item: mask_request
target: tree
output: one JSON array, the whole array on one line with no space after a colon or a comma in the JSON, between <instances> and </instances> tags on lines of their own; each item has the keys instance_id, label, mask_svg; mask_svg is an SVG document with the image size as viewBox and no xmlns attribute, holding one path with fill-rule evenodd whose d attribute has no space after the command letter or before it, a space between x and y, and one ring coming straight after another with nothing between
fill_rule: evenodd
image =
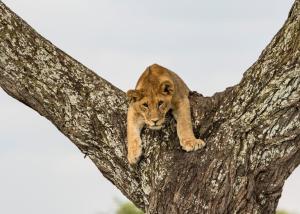
<instances>
[{"instance_id":1,"label":"tree","mask_svg":"<svg viewBox=\"0 0 300 214\"><path fill-rule=\"evenodd\" d=\"M129 202L128 202L121 204L117 211L117 214L143 214L143 212L137 208L136 209L135 205Z\"/></svg>"},{"instance_id":2,"label":"tree","mask_svg":"<svg viewBox=\"0 0 300 214\"><path fill-rule=\"evenodd\" d=\"M282 210L279 210L275 213L278 214L290 214L286 211Z\"/></svg>"},{"instance_id":3,"label":"tree","mask_svg":"<svg viewBox=\"0 0 300 214\"><path fill-rule=\"evenodd\" d=\"M126 113L128 104L124 93L72 58L45 39L14 13L0 1L0 86L11 96L35 110L48 119L64 134L87 156L92 160L105 177L121 190L126 196L140 208L148 213L274 213L283 188L284 182L300 162L300 16L300 0L296 0L284 25L261 54L259 58L245 73L240 83L210 97L205 97L195 92L190 96L195 135L207 141L206 149L199 151L188 153L180 149L176 132L174 119L169 117L166 127L160 131L144 130L142 136L144 144L144 157L136 167L130 167L126 159Z\"/></svg>"}]
</instances>

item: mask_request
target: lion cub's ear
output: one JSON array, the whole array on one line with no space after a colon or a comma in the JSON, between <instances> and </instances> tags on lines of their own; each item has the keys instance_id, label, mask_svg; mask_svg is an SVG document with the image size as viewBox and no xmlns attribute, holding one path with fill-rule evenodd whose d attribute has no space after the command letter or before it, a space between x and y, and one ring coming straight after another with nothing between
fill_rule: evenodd
<instances>
[{"instance_id":1,"label":"lion cub's ear","mask_svg":"<svg viewBox=\"0 0 300 214\"><path fill-rule=\"evenodd\" d=\"M129 98L130 102L135 102L140 100L140 98L141 100L143 96L141 91L139 90L128 90L127 93L127 97Z\"/></svg>"},{"instance_id":2,"label":"lion cub's ear","mask_svg":"<svg viewBox=\"0 0 300 214\"><path fill-rule=\"evenodd\" d=\"M163 81L160 85L160 92L164 95L172 95L174 92L174 85L171 81L167 80L165 81Z\"/></svg>"}]
</instances>

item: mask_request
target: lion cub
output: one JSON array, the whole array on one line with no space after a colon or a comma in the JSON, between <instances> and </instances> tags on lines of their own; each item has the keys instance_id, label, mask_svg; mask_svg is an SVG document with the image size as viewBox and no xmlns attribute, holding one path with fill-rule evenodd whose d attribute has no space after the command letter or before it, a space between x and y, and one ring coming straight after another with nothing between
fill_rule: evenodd
<instances>
[{"instance_id":1,"label":"lion cub","mask_svg":"<svg viewBox=\"0 0 300 214\"><path fill-rule=\"evenodd\" d=\"M142 147L140 135L141 130L145 124L151 129L160 129L164 122L166 113L171 109L173 115L177 122L177 132L180 142L180 144L185 151L191 151L199 149L205 146L205 142L203 140L195 138L192 128L190 108L190 105L188 97L189 93L189 89L179 76L173 72L159 65L155 64L147 68L138 80L135 90L130 90L126 93L131 102L128 110L127 121L128 159L129 163L133 164L137 163L142 153Z\"/></svg>"}]
</instances>

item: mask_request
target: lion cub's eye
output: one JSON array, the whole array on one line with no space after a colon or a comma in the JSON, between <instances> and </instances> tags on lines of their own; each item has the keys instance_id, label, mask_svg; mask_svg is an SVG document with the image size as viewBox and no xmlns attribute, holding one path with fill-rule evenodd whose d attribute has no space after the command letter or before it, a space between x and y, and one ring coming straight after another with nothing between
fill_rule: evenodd
<instances>
[{"instance_id":1,"label":"lion cub's eye","mask_svg":"<svg viewBox=\"0 0 300 214\"><path fill-rule=\"evenodd\" d=\"M158 107L160 107L163 103L163 101L159 101L158 103Z\"/></svg>"},{"instance_id":2,"label":"lion cub's eye","mask_svg":"<svg viewBox=\"0 0 300 214\"><path fill-rule=\"evenodd\" d=\"M148 108L148 104L147 103L143 103L142 105L147 108Z\"/></svg>"}]
</instances>

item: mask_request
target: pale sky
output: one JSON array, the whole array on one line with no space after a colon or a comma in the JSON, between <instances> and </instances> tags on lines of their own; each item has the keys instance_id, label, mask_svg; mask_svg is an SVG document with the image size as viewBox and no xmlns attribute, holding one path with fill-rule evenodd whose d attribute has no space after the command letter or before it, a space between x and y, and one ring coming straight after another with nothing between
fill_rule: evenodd
<instances>
[{"instance_id":1,"label":"pale sky","mask_svg":"<svg viewBox=\"0 0 300 214\"><path fill-rule=\"evenodd\" d=\"M54 0L50 1L40 0L3 0L7 5L46 38L79 61L124 91L133 88L138 77L148 64L158 63L176 72L184 79L191 89L208 96L239 82L243 74L256 60L261 52L282 25L293 2L292 0L262 0L242 1L238 0L216 1L193 0L153 1L129 0L122 1L110 0ZM29 108L11 98L0 89L0 213L11 214L87 214L114 213L117 202L125 200L121 193L103 177L90 160L83 158L83 154L48 121ZM300 186L300 168L288 179L279 207L300 212L299 196Z\"/></svg>"}]
</instances>

